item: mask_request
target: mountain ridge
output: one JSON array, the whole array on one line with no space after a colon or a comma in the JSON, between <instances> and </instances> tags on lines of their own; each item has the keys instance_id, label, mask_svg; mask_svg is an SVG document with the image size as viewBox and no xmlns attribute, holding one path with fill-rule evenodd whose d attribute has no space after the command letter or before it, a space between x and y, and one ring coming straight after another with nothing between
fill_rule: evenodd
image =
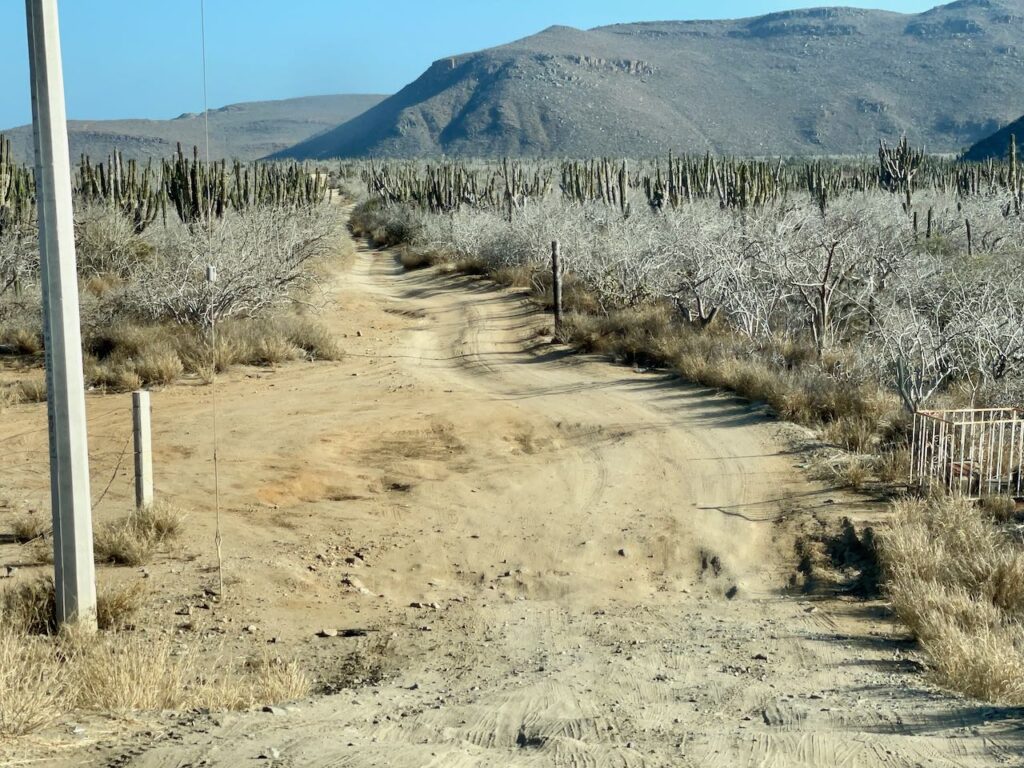
<instances>
[{"instance_id":1,"label":"mountain ridge","mask_svg":"<svg viewBox=\"0 0 1024 768\"><path fill-rule=\"evenodd\" d=\"M437 59L416 81L356 118L274 155L278 157L438 156L658 154L668 150L744 154L854 154L874 151L879 138L895 139L904 132L916 143L938 152L958 152L1020 114L1024 107L1024 0L962 0L915 15L851 8L808 8L733 20L634 22L583 30L559 25L494 48Z\"/></svg>"},{"instance_id":2,"label":"mountain ridge","mask_svg":"<svg viewBox=\"0 0 1024 768\"><path fill-rule=\"evenodd\" d=\"M972 145L963 155L963 159L970 161L982 161L990 159L1002 160L1009 155L1011 136L1015 137L1019 153L1024 154L1024 116L1022 116L991 135L984 138Z\"/></svg>"},{"instance_id":3,"label":"mountain ridge","mask_svg":"<svg viewBox=\"0 0 1024 768\"><path fill-rule=\"evenodd\" d=\"M260 158L330 129L379 103L386 96L373 94L338 94L275 100L240 102L209 110L210 122L211 157L250 160ZM185 112L172 119L69 120L70 156L75 162L83 153L100 160L115 148L127 158L143 161L171 156L179 142L184 146L204 146L205 127L202 113ZM10 139L14 157L22 163L34 162L31 124L0 131Z\"/></svg>"}]
</instances>

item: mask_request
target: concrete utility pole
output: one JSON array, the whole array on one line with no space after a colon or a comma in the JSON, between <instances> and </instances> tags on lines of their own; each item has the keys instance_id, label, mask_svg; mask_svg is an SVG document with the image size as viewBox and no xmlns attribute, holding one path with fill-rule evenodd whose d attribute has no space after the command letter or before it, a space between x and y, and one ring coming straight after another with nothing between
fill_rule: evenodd
<instances>
[{"instance_id":1,"label":"concrete utility pole","mask_svg":"<svg viewBox=\"0 0 1024 768\"><path fill-rule=\"evenodd\" d=\"M71 175L56 0L26 0L36 167L36 188L38 209L49 434L51 491L57 623L75 622L87 628L96 627L96 599L81 338L73 221Z\"/></svg>"}]
</instances>

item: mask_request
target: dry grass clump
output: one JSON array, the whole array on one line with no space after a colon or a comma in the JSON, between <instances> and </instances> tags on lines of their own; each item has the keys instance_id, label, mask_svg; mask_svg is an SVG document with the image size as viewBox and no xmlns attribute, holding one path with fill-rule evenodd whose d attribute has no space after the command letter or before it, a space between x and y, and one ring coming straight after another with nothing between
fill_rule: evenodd
<instances>
[{"instance_id":1,"label":"dry grass clump","mask_svg":"<svg viewBox=\"0 0 1024 768\"><path fill-rule=\"evenodd\" d=\"M403 267L408 270L422 269L433 265L436 260L434 254L427 250L406 246L401 249L399 256L399 260Z\"/></svg>"},{"instance_id":2,"label":"dry grass clump","mask_svg":"<svg viewBox=\"0 0 1024 768\"><path fill-rule=\"evenodd\" d=\"M1008 496L999 495L984 497L980 503L980 508L994 523L1004 525L1016 521L1020 516L1022 511L1015 500Z\"/></svg>"},{"instance_id":3,"label":"dry grass clump","mask_svg":"<svg viewBox=\"0 0 1024 768\"><path fill-rule=\"evenodd\" d=\"M125 518L99 527L94 534L94 554L96 561L115 565L138 566L146 563L157 548L179 534L181 529L182 517L180 511L168 505L159 503L150 507L134 511Z\"/></svg>"},{"instance_id":4,"label":"dry grass clump","mask_svg":"<svg viewBox=\"0 0 1024 768\"><path fill-rule=\"evenodd\" d=\"M11 532L17 543L24 544L44 536L51 530L51 522L45 515L27 514L15 519L11 526Z\"/></svg>"},{"instance_id":5,"label":"dry grass clump","mask_svg":"<svg viewBox=\"0 0 1024 768\"><path fill-rule=\"evenodd\" d=\"M300 349L309 360L313 361L318 360L329 361L340 360L344 355L334 335L321 323L309 317L281 317L275 321L293 347Z\"/></svg>"},{"instance_id":6,"label":"dry grass clump","mask_svg":"<svg viewBox=\"0 0 1024 768\"><path fill-rule=\"evenodd\" d=\"M85 363L86 378L91 384L117 390L129 390L148 385L166 385L178 380L185 370L173 327L167 325L118 323L92 332L87 340L87 357Z\"/></svg>"},{"instance_id":7,"label":"dry grass clump","mask_svg":"<svg viewBox=\"0 0 1024 768\"><path fill-rule=\"evenodd\" d=\"M175 350L165 346L158 346L145 350L138 358L135 363L135 373L144 385L163 385L170 384L177 380L184 373L184 366L180 358Z\"/></svg>"},{"instance_id":8,"label":"dry grass clump","mask_svg":"<svg viewBox=\"0 0 1024 768\"><path fill-rule=\"evenodd\" d=\"M93 331L87 339L85 365L86 378L90 384L118 391L171 384L187 373L200 375L209 381L215 367L218 374L236 365L277 365L302 356L310 360L336 360L343 355L336 341L326 328L311 318L283 314L261 318L240 318L223 321L217 326L215 350L210 332L170 322L142 324L119 323Z\"/></svg>"},{"instance_id":9,"label":"dry grass clump","mask_svg":"<svg viewBox=\"0 0 1024 768\"><path fill-rule=\"evenodd\" d=\"M20 398L15 395L13 388L6 386L0 386L0 414L6 409L20 402Z\"/></svg>"},{"instance_id":10,"label":"dry grass clump","mask_svg":"<svg viewBox=\"0 0 1024 768\"><path fill-rule=\"evenodd\" d=\"M870 461L864 457L858 456L851 456L837 467L836 477L840 484L854 491L861 491L868 483L872 475L872 467Z\"/></svg>"},{"instance_id":11,"label":"dry grass clump","mask_svg":"<svg viewBox=\"0 0 1024 768\"><path fill-rule=\"evenodd\" d=\"M868 453L874 445L878 426L877 421L864 415L840 418L825 426L824 435L826 441L844 450L856 453Z\"/></svg>"},{"instance_id":12,"label":"dry grass clump","mask_svg":"<svg viewBox=\"0 0 1024 768\"><path fill-rule=\"evenodd\" d=\"M888 449L879 454L874 464L878 479L885 485L889 487L905 485L909 482L911 463L911 453L908 447Z\"/></svg>"},{"instance_id":13,"label":"dry grass clump","mask_svg":"<svg viewBox=\"0 0 1024 768\"><path fill-rule=\"evenodd\" d=\"M55 617L55 590L52 578L42 578L31 581L26 581L0 591L0 616L7 627L22 634L31 635L51 635L57 632ZM141 607L145 592L139 582L122 587L102 588L97 591L97 623L101 630L119 629L129 625Z\"/></svg>"},{"instance_id":14,"label":"dry grass clump","mask_svg":"<svg viewBox=\"0 0 1024 768\"><path fill-rule=\"evenodd\" d=\"M38 376L33 378L25 379L19 381L16 386L16 392L19 402L26 403L35 403L46 402L47 396L46 381Z\"/></svg>"},{"instance_id":15,"label":"dry grass clump","mask_svg":"<svg viewBox=\"0 0 1024 768\"><path fill-rule=\"evenodd\" d=\"M539 274L529 265L525 264L499 268L491 274L492 279L500 285L507 287L525 288L532 287L536 289L540 287Z\"/></svg>"},{"instance_id":16,"label":"dry grass clump","mask_svg":"<svg viewBox=\"0 0 1024 768\"><path fill-rule=\"evenodd\" d=\"M13 327L0 327L0 354L4 354L20 356L37 356L43 353L43 341L41 329L34 327L27 327L18 325Z\"/></svg>"},{"instance_id":17,"label":"dry grass clump","mask_svg":"<svg viewBox=\"0 0 1024 768\"><path fill-rule=\"evenodd\" d=\"M0 740L20 736L54 724L59 718L77 710L118 713L201 707L238 710L304 697L311 691L311 680L298 664L262 655L239 666L202 656L196 647L176 647L168 636L138 635L127 630L140 609L144 595L140 582L99 592L97 602L98 635L67 628L58 632L54 618L54 590L52 580L42 579L9 587L0 593Z\"/></svg>"},{"instance_id":18,"label":"dry grass clump","mask_svg":"<svg viewBox=\"0 0 1024 768\"><path fill-rule=\"evenodd\" d=\"M950 497L937 497L927 500L910 500L897 503L892 529L884 536L880 551L894 610L919 640L929 656L931 669L938 683L966 695L1005 704L1024 705L1024 548L997 530L984 513L968 501Z\"/></svg>"},{"instance_id":19,"label":"dry grass clump","mask_svg":"<svg viewBox=\"0 0 1024 768\"><path fill-rule=\"evenodd\" d=\"M5 623L0 628L0 741L34 732L55 722L66 710L67 667L58 663L52 645L44 639L24 636Z\"/></svg>"},{"instance_id":20,"label":"dry grass clump","mask_svg":"<svg viewBox=\"0 0 1024 768\"><path fill-rule=\"evenodd\" d=\"M297 663L265 658L239 667L203 658L195 648L175 646L166 636L142 636L124 632L89 634L70 630L53 637L27 636L6 625L0 628L0 740L22 736L55 724L62 717L78 710L117 714L198 708L241 710L305 697L311 691L311 681Z\"/></svg>"}]
</instances>

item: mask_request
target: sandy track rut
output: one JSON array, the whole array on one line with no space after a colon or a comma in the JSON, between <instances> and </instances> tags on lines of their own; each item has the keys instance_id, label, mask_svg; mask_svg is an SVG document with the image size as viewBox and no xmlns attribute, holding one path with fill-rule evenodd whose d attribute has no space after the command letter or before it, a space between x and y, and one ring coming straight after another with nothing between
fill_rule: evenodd
<instances>
[{"instance_id":1,"label":"sandy track rut","mask_svg":"<svg viewBox=\"0 0 1024 768\"><path fill-rule=\"evenodd\" d=\"M815 605L781 594L791 552L777 518L824 505L828 493L803 481L777 439L777 426L730 399L682 385L663 374L644 373L573 355L543 342L536 332L546 321L523 297L475 279L401 270L392 255L363 250L336 290L408 319L410 324L378 350L382 370L413 399L406 406L461 445L449 471L433 476L422 470L403 510L385 524L419 530L382 564L391 566L384 591L397 608L380 626L394 633L400 659L393 677L378 685L302 703L290 713L218 716L208 727L184 729L146 750L127 754L117 764L156 767L251 765L258 756L276 754L277 766L974 766L1014 763L1020 735L983 722L982 710L929 693L894 650L888 625L853 604L826 602ZM402 611L409 594L438 600L442 609L428 615Z\"/></svg>"}]
</instances>

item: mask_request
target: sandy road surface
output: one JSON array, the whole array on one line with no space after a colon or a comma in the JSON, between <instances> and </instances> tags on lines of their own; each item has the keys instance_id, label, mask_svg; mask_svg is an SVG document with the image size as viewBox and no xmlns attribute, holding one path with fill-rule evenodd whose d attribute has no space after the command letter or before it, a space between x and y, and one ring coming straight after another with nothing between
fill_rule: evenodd
<instances>
[{"instance_id":1,"label":"sandy road surface","mask_svg":"<svg viewBox=\"0 0 1024 768\"><path fill-rule=\"evenodd\" d=\"M237 374L222 386L228 552L236 622L259 621L259 632L316 659L327 644L350 653L390 637L391 675L381 683L299 703L285 712L206 716L130 747L100 748L90 763L168 768L254 765L259 757L283 766L977 766L1022 764L1020 727L1000 713L929 692L877 606L784 595L793 553L785 519L827 509L830 494L805 482L779 436L779 426L732 400L655 375L567 354L537 334L547 321L522 297L470 278L403 272L389 254L360 250L352 270L335 277L328 319L351 353L344 363L268 374ZM173 388L156 396L159 486L199 508L206 502L203 389ZM363 639L310 638L319 626L360 626L380 630ZM208 562L209 519L196 516L197 562ZM152 569L170 583L188 577L172 561ZM198 583L173 593L165 612L187 599ZM354 565L339 558L350 550L362 555Z\"/></svg>"}]
</instances>

